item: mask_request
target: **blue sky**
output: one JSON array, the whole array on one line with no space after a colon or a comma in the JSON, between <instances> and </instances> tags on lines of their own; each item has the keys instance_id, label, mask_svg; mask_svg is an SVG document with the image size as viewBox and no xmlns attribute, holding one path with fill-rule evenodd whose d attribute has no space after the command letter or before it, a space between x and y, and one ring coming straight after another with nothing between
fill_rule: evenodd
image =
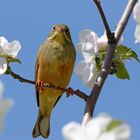
<instances>
[{"instance_id":1,"label":"blue sky","mask_svg":"<svg viewBox=\"0 0 140 140\"><path fill-rule=\"evenodd\" d=\"M28 79L34 79L34 66L38 49L40 45L45 39L54 24L61 23L67 24L70 28L73 41L75 45L78 41L78 33L83 29L93 29L100 37L104 32L104 27L97 9L94 3L90 0L83 1L79 0L73 1L57 0L29 0L20 1L18 0L0 0L1 5L0 12L1 16L0 29L0 35L5 36L10 41L17 40L21 41L22 49L17 57L22 61L22 64L12 64L13 71ZM138 108L140 105L139 101L140 97L139 93L140 89L139 83L140 79L140 66L138 62L134 61L127 61L126 66L130 74L131 80L120 80L113 76L109 76L106 81L103 88L95 110L95 115L97 115L101 112L106 112L115 118L122 119L130 125L132 129L132 139L136 140L140 139L139 131L140 129L140 113ZM37 115L38 109L36 102L34 86L25 83L21 83L8 76L4 75L0 77L5 86L4 98L14 98L15 103L6 116L5 121L5 129L0 135L0 139L5 140L33 140L32 135L32 131ZM71 121L76 121L81 122L85 106L85 102L77 97L73 96L68 98L64 95L55 108L52 113L51 122L51 133L48 140L62 140L61 129L63 125ZM101 0L102 4L110 26L112 30L114 30L121 15L127 2L126 0L122 2L122 0L112 1L105 1ZM136 24L132 16L123 35L124 39L123 44L130 47L138 53L140 58L140 45L134 44L134 32ZM77 75L73 74L69 85L75 89L79 89L90 95L90 89L84 85ZM77 57L76 64L82 59L80 55L77 51ZM40 136L37 140L42 140Z\"/></svg>"}]
</instances>

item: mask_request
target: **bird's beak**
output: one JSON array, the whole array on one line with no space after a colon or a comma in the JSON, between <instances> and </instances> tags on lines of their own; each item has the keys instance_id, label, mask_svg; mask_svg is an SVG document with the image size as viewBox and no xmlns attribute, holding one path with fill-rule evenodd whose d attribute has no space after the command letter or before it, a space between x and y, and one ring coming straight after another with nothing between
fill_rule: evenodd
<instances>
[{"instance_id":1,"label":"bird's beak","mask_svg":"<svg viewBox=\"0 0 140 140\"><path fill-rule=\"evenodd\" d=\"M63 33L65 30L62 28L57 28L57 32L59 33Z\"/></svg>"}]
</instances>

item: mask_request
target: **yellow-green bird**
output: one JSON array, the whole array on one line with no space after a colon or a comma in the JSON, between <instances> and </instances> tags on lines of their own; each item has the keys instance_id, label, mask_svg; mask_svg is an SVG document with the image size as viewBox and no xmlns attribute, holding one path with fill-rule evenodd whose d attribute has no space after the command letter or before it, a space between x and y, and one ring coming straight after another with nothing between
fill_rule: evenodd
<instances>
[{"instance_id":1,"label":"yellow-green bird","mask_svg":"<svg viewBox=\"0 0 140 140\"><path fill-rule=\"evenodd\" d=\"M48 37L45 41L41 46L38 53L36 64L35 79L37 84L36 89L37 102L39 109L38 118L36 122L35 126L33 130L33 137L36 137L41 135L42 137L46 138L49 136L50 130L50 120L51 112L63 93L62 91L54 89L42 87L42 83L47 83L51 85L56 85L54 86L65 88L68 86L73 70L75 62L76 54L74 46L72 42L72 41L68 26L67 26L63 24L58 24L54 26L53 26L52 30Z\"/></svg>"}]
</instances>

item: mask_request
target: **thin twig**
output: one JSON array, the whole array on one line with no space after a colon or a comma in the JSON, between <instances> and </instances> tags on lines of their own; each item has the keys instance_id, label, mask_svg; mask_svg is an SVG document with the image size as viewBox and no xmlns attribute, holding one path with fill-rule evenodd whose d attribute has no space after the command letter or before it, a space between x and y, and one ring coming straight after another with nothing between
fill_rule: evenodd
<instances>
[{"instance_id":1,"label":"thin twig","mask_svg":"<svg viewBox=\"0 0 140 140\"><path fill-rule=\"evenodd\" d=\"M18 81L23 82L35 85L37 83L35 81L29 80L24 78L17 74L12 71L11 70L9 74L15 79L20 80ZM58 87L54 85L51 85L47 83L44 83L44 87L49 88L50 88L62 91L62 92L66 92L67 93L68 92L70 88L65 89L65 88ZM74 94L86 101L88 96L86 94L79 90L73 90L72 88L73 93L71 94Z\"/></svg>"},{"instance_id":2,"label":"thin twig","mask_svg":"<svg viewBox=\"0 0 140 140\"><path fill-rule=\"evenodd\" d=\"M20 80L18 81L23 82L35 85L36 84L35 81L29 80L24 78L17 74L12 71L11 70L9 74L15 79Z\"/></svg>"},{"instance_id":3,"label":"thin twig","mask_svg":"<svg viewBox=\"0 0 140 140\"><path fill-rule=\"evenodd\" d=\"M95 3L98 9L103 22L105 27L108 38L109 38L110 34L111 36L111 31L106 18L102 8L99 0L93 0Z\"/></svg>"},{"instance_id":4,"label":"thin twig","mask_svg":"<svg viewBox=\"0 0 140 140\"><path fill-rule=\"evenodd\" d=\"M83 119L84 124L85 124L92 118L96 104L97 101L100 94L100 92L107 77L110 71L111 66L112 62L112 59L114 55L117 44L128 22L130 16L137 1L138 0L129 0L124 12L118 24L116 29L115 34L116 41L113 43L108 43L108 48L106 58L101 69L95 84L91 92L91 94L87 99L86 108L85 106L85 111Z\"/></svg>"}]
</instances>

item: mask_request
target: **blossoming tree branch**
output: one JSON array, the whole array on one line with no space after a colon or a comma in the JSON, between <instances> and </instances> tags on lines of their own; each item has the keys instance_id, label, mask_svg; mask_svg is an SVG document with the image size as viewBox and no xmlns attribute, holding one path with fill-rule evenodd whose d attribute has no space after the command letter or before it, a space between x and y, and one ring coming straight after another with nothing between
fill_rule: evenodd
<instances>
[{"instance_id":1,"label":"blossoming tree branch","mask_svg":"<svg viewBox=\"0 0 140 140\"><path fill-rule=\"evenodd\" d=\"M100 37L93 31L89 29L88 30L84 30L79 33L79 37L80 41L76 46L77 50L82 54L83 59L75 68L75 73L80 76L81 80L88 86L92 88L91 93L89 96L83 92L79 90L75 90L70 87L66 89L64 88L55 86L48 83L43 83L43 87L48 88L59 90L67 93L67 96L74 94L78 96L86 101L85 113L84 113L82 125L86 125L93 117L95 107L102 88L106 79L108 74L113 75L120 79L130 79L129 73L124 64L129 60L133 59L140 62L137 54L132 49L128 47L123 44L123 39L122 34L124 30L127 25L129 18L134 8L134 20L138 23L136 27L135 33L136 43L140 43L140 1L134 0L129 0L127 4L123 14L118 23L115 29L111 30L106 19L106 17L99 0L93 0L97 7L103 22L105 29L104 34ZM0 75L5 74L10 75L21 82L24 82L32 84L36 84L36 81L30 80L24 78L12 71L10 64L14 62L21 63L21 61L16 58L21 48L20 41L14 41L9 43L5 37L0 37ZM110 118L105 127L112 127L112 122ZM115 122L115 127L123 123L119 121ZM74 124L63 131L65 133L72 127L76 124ZM69 139L74 140L73 138L68 137L64 139ZM113 124L114 126L114 121Z\"/></svg>"}]
</instances>

